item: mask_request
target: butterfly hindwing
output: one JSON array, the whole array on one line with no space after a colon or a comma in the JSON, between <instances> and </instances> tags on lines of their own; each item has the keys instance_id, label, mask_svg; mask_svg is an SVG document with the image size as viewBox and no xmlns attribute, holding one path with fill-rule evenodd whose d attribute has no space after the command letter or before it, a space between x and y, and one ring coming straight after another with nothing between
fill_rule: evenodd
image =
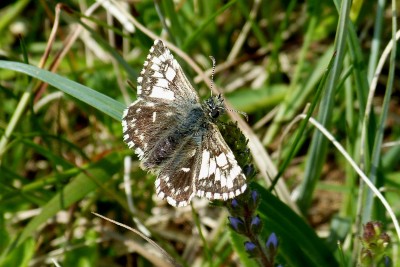
<instances>
[{"instance_id":1,"label":"butterfly hindwing","mask_svg":"<svg viewBox=\"0 0 400 267\"><path fill-rule=\"evenodd\" d=\"M201 146L200 168L197 174L196 185L196 195L200 197L205 197L211 200L218 199L230 199L243 193L246 189L246 178L236 160L231 150L223 138L216 125L210 123L210 128L204 135Z\"/></svg>"},{"instance_id":2,"label":"butterfly hindwing","mask_svg":"<svg viewBox=\"0 0 400 267\"><path fill-rule=\"evenodd\" d=\"M177 123L176 112L174 108L164 103L157 103L146 101L142 99L139 99L125 109L122 123L123 127L123 134L124 140L130 148L135 149L135 151L138 155L140 159L145 158L157 143L171 128L170 126Z\"/></svg>"},{"instance_id":3,"label":"butterfly hindwing","mask_svg":"<svg viewBox=\"0 0 400 267\"><path fill-rule=\"evenodd\" d=\"M168 203L174 206L186 206L195 194L195 190L194 175L197 171L198 165L198 150L199 148L193 139L182 140L182 145L170 160L164 165L157 178L155 183L156 187L156 192L159 197L168 201Z\"/></svg>"}]
</instances>

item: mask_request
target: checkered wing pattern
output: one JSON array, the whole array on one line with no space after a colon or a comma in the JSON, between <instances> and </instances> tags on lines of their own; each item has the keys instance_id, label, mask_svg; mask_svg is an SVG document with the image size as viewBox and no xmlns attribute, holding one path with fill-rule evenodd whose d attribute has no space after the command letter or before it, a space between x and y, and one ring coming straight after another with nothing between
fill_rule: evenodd
<instances>
[{"instance_id":1,"label":"checkered wing pattern","mask_svg":"<svg viewBox=\"0 0 400 267\"><path fill-rule=\"evenodd\" d=\"M210 123L210 128L204 136L200 151L201 155L199 158L201 159L200 168L196 176L195 185L196 191L196 195L200 197L205 197L211 200L216 199L221 199L226 200L239 195L246 190L246 178L236 160L231 150L223 138L216 125Z\"/></svg>"},{"instance_id":2,"label":"checkered wing pattern","mask_svg":"<svg viewBox=\"0 0 400 267\"><path fill-rule=\"evenodd\" d=\"M122 121L124 141L132 148L142 161L142 168L158 173L155 185L157 194L160 198L165 199L173 206L185 206L189 204L194 195L205 197L211 200L232 198L244 192L246 188L246 179L232 152L223 139L210 114L214 114L210 109L223 110L222 101L210 101L202 106L196 92L189 82L181 68L170 52L160 40L156 40L152 47L138 79L137 93L139 98L124 111Z\"/></svg>"}]
</instances>

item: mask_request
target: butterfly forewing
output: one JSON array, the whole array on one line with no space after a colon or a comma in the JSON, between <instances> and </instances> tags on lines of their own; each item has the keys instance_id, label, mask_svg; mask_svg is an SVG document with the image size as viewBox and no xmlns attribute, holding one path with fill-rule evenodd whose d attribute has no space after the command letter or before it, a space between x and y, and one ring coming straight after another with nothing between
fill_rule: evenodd
<instances>
[{"instance_id":1,"label":"butterfly forewing","mask_svg":"<svg viewBox=\"0 0 400 267\"><path fill-rule=\"evenodd\" d=\"M156 40L150 51L144 64L144 67L138 80L138 88L137 86L138 96L150 101L154 100L157 101L169 101L173 105L186 104L181 100L193 102L199 102L197 94L187 79L183 71L178 63L174 58L169 50L164 45L162 41Z\"/></svg>"},{"instance_id":2,"label":"butterfly forewing","mask_svg":"<svg viewBox=\"0 0 400 267\"><path fill-rule=\"evenodd\" d=\"M142 161L142 167L157 173L156 190L158 196L174 206L187 206L194 195L205 197L211 200L232 198L244 192L246 188L246 179L232 152L223 139L210 114L210 103L220 103L214 107L223 109L222 101L216 101L201 105L197 94L184 74L181 68L170 52L160 40L156 40L152 47L138 79L137 93L139 98L125 110L122 121L124 140L135 152Z\"/></svg>"}]
</instances>

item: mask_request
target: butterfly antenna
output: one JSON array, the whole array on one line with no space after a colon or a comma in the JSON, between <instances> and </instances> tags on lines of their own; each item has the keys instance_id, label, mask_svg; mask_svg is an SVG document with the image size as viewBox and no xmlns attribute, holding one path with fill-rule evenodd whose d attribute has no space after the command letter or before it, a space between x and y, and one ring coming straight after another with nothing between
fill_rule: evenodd
<instances>
[{"instance_id":1,"label":"butterfly antenna","mask_svg":"<svg viewBox=\"0 0 400 267\"><path fill-rule=\"evenodd\" d=\"M213 56L209 56L209 57L212 61L212 67L211 80L211 84L210 88L211 92L211 97L212 95L212 91L214 83L214 76L215 72L216 62L215 58Z\"/></svg>"},{"instance_id":2,"label":"butterfly antenna","mask_svg":"<svg viewBox=\"0 0 400 267\"><path fill-rule=\"evenodd\" d=\"M212 66L211 81L211 85L210 87L211 91L211 95L212 97L212 92L214 81L214 76L215 72L216 62L215 58L213 56L209 56L209 57L212 61L213 65ZM246 121L248 121L248 115L244 112L231 109L226 109L229 111L238 113L242 115L246 118Z\"/></svg>"},{"instance_id":3,"label":"butterfly antenna","mask_svg":"<svg viewBox=\"0 0 400 267\"><path fill-rule=\"evenodd\" d=\"M248 121L248 117L247 113L240 111L232 109L225 109L229 111L238 113L242 115L246 118L246 121Z\"/></svg>"}]
</instances>

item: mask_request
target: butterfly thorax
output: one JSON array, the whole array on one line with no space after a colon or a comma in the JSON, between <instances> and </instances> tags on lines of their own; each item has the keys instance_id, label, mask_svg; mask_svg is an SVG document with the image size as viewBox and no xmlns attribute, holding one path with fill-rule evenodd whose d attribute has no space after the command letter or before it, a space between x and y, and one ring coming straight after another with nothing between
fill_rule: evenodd
<instances>
[{"instance_id":1,"label":"butterfly thorax","mask_svg":"<svg viewBox=\"0 0 400 267\"><path fill-rule=\"evenodd\" d=\"M150 169L162 167L175 153L178 150L184 145L189 142L191 142L195 145L200 145L203 134L207 129L209 121L208 116L200 105L193 105L187 113L186 116L178 115L175 117L178 122L175 127L170 130L163 138L161 138L150 152L148 157L144 160L144 167ZM186 143L182 141L186 139Z\"/></svg>"}]
</instances>

